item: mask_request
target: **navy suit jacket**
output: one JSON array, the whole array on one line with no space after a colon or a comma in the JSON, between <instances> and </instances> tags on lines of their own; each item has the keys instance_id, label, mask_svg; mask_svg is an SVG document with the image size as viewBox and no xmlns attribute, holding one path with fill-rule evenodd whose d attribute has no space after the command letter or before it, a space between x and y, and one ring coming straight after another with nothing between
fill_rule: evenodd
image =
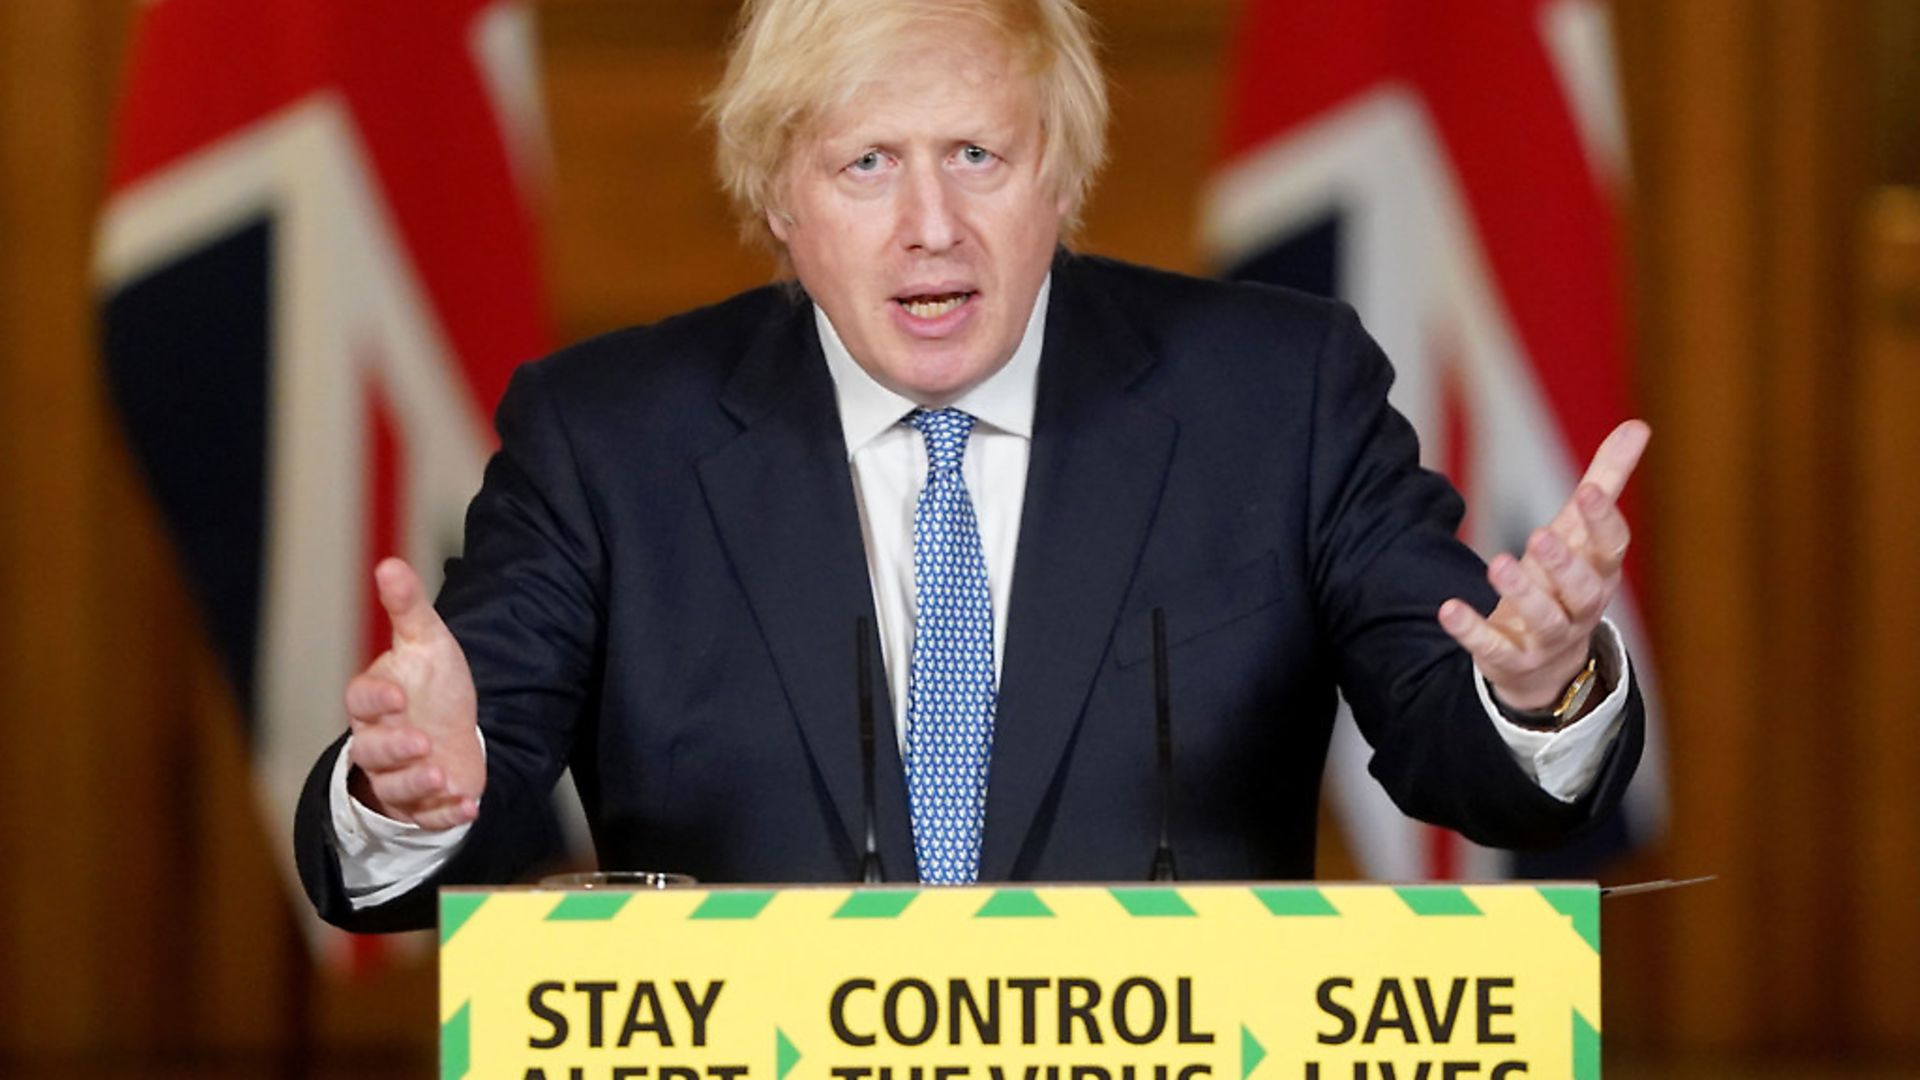
<instances>
[{"instance_id":1,"label":"navy suit jacket","mask_svg":"<svg viewBox=\"0 0 1920 1080\"><path fill-rule=\"evenodd\" d=\"M1637 695L1592 794L1568 806L1543 793L1515 764L1474 694L1470 661L1434 620L1449 595L1492 607L1481 561L1454 539L1461 500L1444 480L1419 468L1414 433L1386 401L1392 369L1345 306L1270 288L1214 283L1066 253L1056 259L998 698L980 878L1125 881L1147 875L1159 826L1149 613L1163 607L1169 626L1175 771L1171 832L1183 877L1219 879L1311 878L1320 780L1339 686L1375 751L1370 768L1404 810L1488 844L1532 847L1562 838L1619 799L1641 752L1644 725ZM303 881L324 917L363 930L432 924L434 884L515 881L551 848L544 805L563 766L572 765L603 867L680 870L707 882L856 880L863 835L853 629L873 608L845 442L809 304L793 291L771 286L671 320L602 337L520 369L496 416L502 446L469 513L465 557L452 562L438 604L475 672L489 781L470 837L432 882L375 910L350 911L329 836L326 784L338 743L315 766L295 826ZM914 880L910 826L884 677L876 670L878 847L888 881Z\"/></svg>"}]
</instances>

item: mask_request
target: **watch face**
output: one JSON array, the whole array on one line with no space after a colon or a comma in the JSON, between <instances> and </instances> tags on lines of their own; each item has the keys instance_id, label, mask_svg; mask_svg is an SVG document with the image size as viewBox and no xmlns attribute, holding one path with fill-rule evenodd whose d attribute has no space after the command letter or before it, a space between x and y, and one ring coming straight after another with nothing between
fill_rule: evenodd
<instances>
[{"instance_id":1,"label":"watch face","mask_svg":"<svg viewBox=\"0 0 1920 1080\"><path fill-rule=\"evenodd\" d=\"M1570 685L1558 706L1550 715L1556 727L1564 725L1577 717L1589 697L1596 682L1596 660L1590 658L1586 666Z\"/></svg>"}]
</instances>

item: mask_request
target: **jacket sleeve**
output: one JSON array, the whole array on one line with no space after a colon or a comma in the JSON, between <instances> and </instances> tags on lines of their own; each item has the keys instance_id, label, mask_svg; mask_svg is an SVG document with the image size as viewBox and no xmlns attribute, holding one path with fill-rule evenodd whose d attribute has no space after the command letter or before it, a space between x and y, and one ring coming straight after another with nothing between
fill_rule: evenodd
<instances>
[{"instance_id":1,"label":"jacket sleeve","mask_svg":"<svg viewBox=\"0 0 1920 1080\"><path fill-rule=\"evenodd\" d=\"M1644 743L1644 710L1636 688L1630 688L1627 716L1590 793L1570 805L1551 797L1521 771L1477 698L1471 659L1437 623L1437 609L1450 597L1462 598L1486 615L1497 601L1479 558L1455 538L1464 504L1447 480L1419 466L1417 440L1408 422L1387 403L1393 369L1347 307L1339 307L1316 362L1309 474L1309 540L1317 607L1337 665L1337 679L1362 733L1374 750L1369 769L1405 813L1458 831L1478 844L1502 847L1535 847L1560 842L1620 801Z\"/></svg>"}]
</instances>

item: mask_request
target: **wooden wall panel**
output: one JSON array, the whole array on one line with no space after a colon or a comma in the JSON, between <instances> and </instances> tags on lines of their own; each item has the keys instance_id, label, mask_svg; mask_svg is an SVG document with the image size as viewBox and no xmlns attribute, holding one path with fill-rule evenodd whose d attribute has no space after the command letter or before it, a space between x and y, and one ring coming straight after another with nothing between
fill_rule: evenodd
<instances>
[{"instance_id":1,"label":"wooden wall panel","mask_svg":"<svg viewBox=\"0 0 1920 1080\"><path fill-rule=\"evenodd\" d=\"M1108 168L1100 179L1088 211L1083 248L1145 263L1190 272L1205 272L1198 250L1200 191L1218 155L1217 135L1221 122L1228 62L1226 48L1239 5L1221 0L1190 0L1174 5L1148 0L1111 0L1095 7L1103 21L1114 117Z\"/></svg>"},{"instance_id":2,"label":"wooden wall panel","mask_svg":"<svg viewBox=\"0 0 1920 1080\"><path fill-rule=\"evenodd\" d=\"M1762 509L1751 541L1763 570L1757 584L1761 710L1750 724L1764 797L1758 809L1757 879L1766 883L1759 929L1780 980L1769 980L1757 1010L1772 1038L1795 1047L1815 1047L1850 1023L1846 962L1854 947L1841 893L1833 888L1855 854L1840 820L1809 809L1825 805L1857 752L1843 726L1819 722L1822 709L1782 715L1769 702L1825 703L1828 710L1848 710L1852 679L1834 677L1850 667L1846 641L1814 615L1848 592L1851 564L1834 553L1849 548L1849 507L1853 500L1850 446L1833 434L1846 428L1851 407L1849 366L1832 362L1853 350L1856 259L1842 240L1856 229L1855 199L1864 186L1865 96L1857 58L1867 52L1862 25L1801 2L1769 3L1759 27L1765 43L1760 59L1764 150L1758 164L1757 214L1749 229L1759 239L1762 270L1757 320L1761 349L1754 363L1762 391L1753 418L1759 461L1753 472Z\"/></svg>"},{"instance_id":3,"label":"wooden wall panel","mask_svg":"<svg viewBox=\"0 0 1920 1080\"><path fill-rule=\"evenodd\" d=\"M114 1031L143 1046L149 1033L191 1029L185 1021L195 995L156 993L154 988L189 970L190 936L170 929L191 925L193 890L166 886L190 878L181 856L187 851L189 822L181 810L200 770L191 735L194 704L180 659L195 636L192 613L176 578L176 562L161 543L155 518L123 449L111 440L99 477L108 505L121 508L120 526L114 529L116 556L99 568L94 600L111 612L97 647L113 660L102 703L112 723L112 753L105 756L104 790L112 792L121 824L99 840L101 860L115 880L137 890L142 901L95 930L97 946L126 976L110 982L105 1006L115 1020Z\"/></svg>"},{"instance_id":4,"label":"wooden wall panel","mask_svg":"<svg viewBox=\"0 0 1920 1080\"><path fill-rule=\"evenodd\" d=\"M1674 830L1663 864L1674 873L1720 872L1721 884L1670 901L1637 928L1645 938L1611 958L1621 978L1658 1004L1635 1034L1658 1041L1809 1052L1839 1044L1872 1045L1853 1032L1858 970L1874 963L1874 946L1850 930L1858 912L1847 890L1836 888L1863 855L1845 810L1872 752L1849 721L1861 636L1834 598L1852 594L1852 508L1863 473L1844 434L1853 422L1855 223L1864 191L1871 34L1863 5L1704 2L1619 5L1637 169L1635 228L1642 387L1661 431L1648 479L1658 491L1653 520L1658 618L1674 747Z\"/></svg>"},{"instance_id":5,"label":"wooden wall panel","mask_svg":"<svg viewBox=\"0 0 1920 1080\"><path fill-rule=\"evenodd\" d=\"M1861 669L1853 743L1863 751L1855 760L1860 775L1840 817L1860 856L1841 886L1855 902L1860 947L1857 993L1868 1040L1888 1046L1907 1042L1920 1016L1920 922L1915 916L1920 883L1920 738L1915 737L1914 675L1920 656L1920 482L1915 471L1920 459L1920 251L1920 188L1885 190L1865 214L1864 338L1858 382L1855 442L1861 465L1858 487L1859 575L1845 607L1860 629Z\"/></svg>"},{"instance_id":6,"label":"wooden wall panel","mask_svg":"<svg viewBox=\"0 0 1920 1080\"><path fill-rule=\"evenodd\" d=\"M92 375L90 326L84 286L105 86L92 69L99 5L37 3L0 6L0 99L9 103L0 131L0 233L7 253L0 265L0 408L0 505L4 505L0 593L6 603L0 634L0 712L17 735L0 765L10 839L0 920L8 962L34 975L0 989L0 1028L10 1045L56 1047L79 1044L101 1029L110 978L108 957L83 945L109 916L109 867L91 843L110 832L127 812L104 782L111 735L101 702L103 659L97 645L112 611L96 603L97 574L111 556L109 539L99 534L104 500L94 480L105 463L106 427Z\"/></svg>"},{"instance_id":7,"label":"wooden wall panel","mask_svg":"<svg viewBox=\"0 0 1920 1080\"><path fill-rule=\"evenodd\" d=\"M1909 736L1911 670L1920 648L1915 414L1920 414L1915 196L1888 196L1871 215L1861 162L1913 116L1868 117L1873 57L1913 56L1894 39L1920 28L1914 0L1616 0L1635 173L1630 217L1639 385L1658 435L1641 477L1650 582L1670 726L1673 816L1670 840L1621 875L1721 873L1719 885L1616 905L1607 911L1608 1028L1613 1047L1907 1056L1920 1052L1920 934L1910 904L1920 887L1920 741ZM433 1030L430 968L415 961L358 984L330 983L312 972L250 787L232 706L101 395L85 272L118 57L132 0L7 0L0 8L0 706L13 737L0 762L0 992L0 1064L25 1052L306 1062L352 1052L363 1074L423 1072ZM714 78L734 5L729 0L545 0L538 6L555 161L547 247L555 320L564 339L661 316L768 279L771 260L737 244L713 180L696 102ZM1175 268L1200 269L1193 240L1199 190L1212 159L1234 0L1097 0L1115 87L1114 159L1092 202L1083 247Z\"/></svg>"},{"instance_id":8,"label":"wooden wall panel","mask_svg":"<svg viewBox=\"0 0 1920 1080\"><path fill-rule=\"evenodd\" d=\"M1660 444L1654 462L1687 464L1684 473L1659 469L1648 474L1655 537L1653 622L1660 647L1672 761L1673 859L1677 866L1726 876L1719 892L1676 895L1672 905L1674 937L1688 942L1687 958L1672 968L1673 987L1665 1008L1690 1039L1713 1047L1740 1041L1760 1003L1760 987L1750 980L1725 981L1722 973L1739 968L1760 928L1751 895L1732 903L1718 902L1754 881L1755 836L1745 821L1764 797L1753 754L1725 749L1740 744L1747 724L1765 705L1755 681L1729 673L1751 670L1761 647L1758 567L1752 539L1760 523L1753 473L1758 445L1749 421L1762 405L1752 367L1763 343L1747 316L1761 283L1758 244L1747 213L1757 196L1760 118L1739 104L1751 93L1760 45L1758 27L1729 4L1684 0L1668 10L1658 62L1665 71L1686 73L1685 89L1669 84L1662 95L1671 113L1645 133L1641 214L1647 256L1663 265L1658 310L1651 312L1642 360L1660 375L1647 405Z\"/></svg>"},{"instance_id":9,"label":"wooden wall panel","mask_svg":"<svg viewBox=\"0 0 1920 1080\"><path fill-rule=\"evenodd\" d=\"M556 165L555 193L550 222L551 277L562 335L569 339L685 310L771 279L771 259L736 242L712 171L710 143L701 126L700 94L718 79L730 5L715 2L612 4L569 0L544 6L541 25Z\"/></svg>"}]
</instances>

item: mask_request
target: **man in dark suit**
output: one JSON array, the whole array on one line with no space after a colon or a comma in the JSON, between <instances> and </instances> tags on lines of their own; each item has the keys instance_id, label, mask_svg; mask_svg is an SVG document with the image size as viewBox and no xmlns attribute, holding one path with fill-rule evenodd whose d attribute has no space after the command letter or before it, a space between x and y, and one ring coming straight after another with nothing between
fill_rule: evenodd
<instances>
[{"instance_id":1,"label":"man in dark suit","mask_svg":"<svg viewBox=\"0 0 1920 1080\"><path fill-rule=\"evenodd\" d=\"M1186 279L1060 251L1101 153L1106 105L1080 10L1069 0L760 0L750 5L714 110L728 185L798 278L669 321L592 341L520 371L497 416L503 445L469 514L467 545L433 610L411 568L391 559L376 572L395 646L347 688L352 735L322 757L303 796L296 833L303 880L326 918L367 930L430 924L434 884L515 880L547 849L542 807L562 768L572 764L604 866L683 870L707 881L852 880L862 860L853 627L869 620L881 724L876 818L887 880L1128 879L1146 875L1159 822L1148 627L1164 611L1173 683L1172 843L1189 878L1311 877L1317 792L1338 686L1376 751L1372 769L1404 809L1490 844L1549 843L1617 801L1639 756L1643 720L1625 656L1600 615L1617 586L1628 531L1613 503L1647 440L1644 425L1621 426L1560 516L1488 568L1452 538L1461 504L1443 480L1419 469L1413 433L1386 402L1391 369L1344 307L1281 292Z\"/></svg>"}]
</instances>

